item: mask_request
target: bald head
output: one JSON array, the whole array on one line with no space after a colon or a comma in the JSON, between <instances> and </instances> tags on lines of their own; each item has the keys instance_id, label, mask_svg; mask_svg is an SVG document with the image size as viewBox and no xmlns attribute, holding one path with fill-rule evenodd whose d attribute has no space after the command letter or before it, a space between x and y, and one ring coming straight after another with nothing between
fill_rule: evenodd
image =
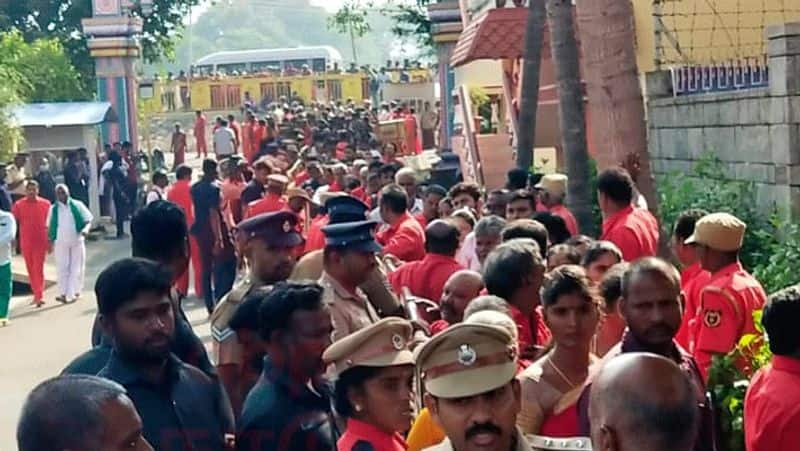
<instances>
[{"instance_id":1,"label":"bald head","mask_svg":"<svg viewBox=\"0 0 800 451\"><path fill-rule=\"evenodd\" d=\"M462 270L454 273L450 276L444 286L442 298L440 304L441 314L443 319L450 324L460 323L463 319L465 309L469 303L478 296L484 287L484 283L481 274L477 272L469 270Z\"/></svg>"},{"instance_id":2,"label":"bald head","mask_svg":"<svg viewBox=\"0 0 800 451\"><path fill-rule=\"evenodd\" d=\"M614 358L606 363L593 381L590 396L590 410L591 433L594 450L602 451L630 451L637 450L660 451L688 451L693 448L698 429L699 415L696 392L689 379L673 361L654 354L636 353L627 353Z\"/></svg>"},{"instance_id":3,"label":"bald head","mask_svg":"<svg viewBox=\"0 0 800 451\"><path fill-rule=\"evenodd\" d=\"M426 247L426 251L429 253L449 256L454 258L459 246L459 230L454 224L448 221L441 220L437 220L430 223L425 229Z\"/></svg>"}]
</instances>

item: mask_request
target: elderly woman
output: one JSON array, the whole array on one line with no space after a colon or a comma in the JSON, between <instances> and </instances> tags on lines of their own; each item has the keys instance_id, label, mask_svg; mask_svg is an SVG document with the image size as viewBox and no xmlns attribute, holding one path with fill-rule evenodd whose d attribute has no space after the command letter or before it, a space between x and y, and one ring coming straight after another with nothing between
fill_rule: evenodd
<instances>
[{"instance_id":1,"label":"elderly woman","mask_svg":"<svg viewBox=\"0 0 800 451\"><path fill-rule=\"evenodd\" d=\"M69 190L66 185L60 184L56 186L56 201L51 207L48 214L47 220L50 249L55 255L59 293L56 300L63 303L73 302L80 297L83 287L85 260L85 246L84 239L91 228L91 224L94 218L88 208L79 200L71 198Z\"/></svg>"},{"instance_id":2,"label":"elderly woman","mask_svg":"<svg viewBox=\"0 0 800 451\"><path fill-rule=\"evenodd\" d=\"M412 327L410 323L398 318L386 318L338 341L327 348L323 355L324 363L332 365L335 376L334 404L337 413L347 420L346 429L337 442L337 450L342 451L355 451L369 449L385 451L405 451L407 446L402 434L409 429L413 416L412 382L414 373L413 356L409 348L412 337Z\"/></svg>"}]
</instances>

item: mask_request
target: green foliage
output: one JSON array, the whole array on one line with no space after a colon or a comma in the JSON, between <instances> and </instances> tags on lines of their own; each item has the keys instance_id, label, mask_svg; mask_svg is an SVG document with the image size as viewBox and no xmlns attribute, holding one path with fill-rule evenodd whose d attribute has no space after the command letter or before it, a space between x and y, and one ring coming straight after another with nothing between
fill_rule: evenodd
<instances>
[{"instance_id":1,"label":"green foliage","mask_svg":"<svg viewBox=\"0 0 800 451\"><path fill-rule=\"evenodd\" d=\"M0 159L6 161L11 156L15 144L21 143L22 137L21 129L15 125L11 113L11 109L21 102L18 93L21 83L19 74L0 64L0 77L3 81L0 85Z\"/></svg>"},{"instance_id":2,"label":"green foliage","mask_svg":"<svg viewBox=\"0 0 800 451\"><path fill-rule=\"evenodd\" d=\"M346 2L335 16L341 15L345 18L366 14L368 10L380 9L381 13L391 17L393 24L391 30L394 35L402 39L409 40L420 46L426 54L432 54L434 47L432 31L432 23L428 16L426 7L436 0L386 0L383 6L378 7L374 0L355 1L356 0Z\"/></svg>"},{"instance_id":3,"label":"green foliage","mask_svg":"<svg viewBox=\"0 0 800 451\"><path fill-rule=\"evenodd\" d=\"M368 11L364 8L358 0L349 0L333 15L328 18L327 22L329 27L342 34L350 33L359 38L371 31L371 27L368 17Z\"/></svg>"},{"instance_id":4,"label":"green foliage","mask_svg":"<svg viewBox=\"0 0 800 451\"><path fill-rule=\"evenodd\" d=\"M800 283L800 236L800 224L794 223L776 214L769 220L769 228L753 231L757 241L762 244L759 253L758 263L754 270L754 275L762 284L768 293L772 293L787 287Z\"/></svg>"},{"instance_id":5,"label":"green foliage","mask_svg":"<svg viewBox=\"0 0 800 451\"><path fill-rule=\"evenodd\" d=\"M87 97L81 79L80 75L72 64L64 48L57 39L37 39L30 43L26 42L18 30L0 34L0 66L4 67L8 73L19 74L16 78L16 89L19 99L28 102L49 102L82 100Z\"/></svg>"},{"instance_id":6,"label":"green foliage","mask_svg":"<svg viewBox=\"0 0 800 451\"><path fill-rule=\"evenodd\" d=\"M726 441L721 448L730 451L745 451L744 440L744 401L750 378L754 375L757 370L765 366L770 362L772 355L767 342L763 338L764 331L761 322L761 311L756 311L753 315L755 324L759 334L751 334L743 336L736 349L727 355L715 357L710 368L708 386L721 430L720 439Z\"/></svg>"},{"instance_id":7,"label":"green foliage","mask_svg":"<svg viewBox=\"0 0 800 451\"><path fill-rule=\"evenodd\" d=\"M733 214L749 225L741 255L742 261L747 268L755 268L764 261L764 242L756 235L756 231L763 231L774 235L774 231L764 215L756 211L755 185L751 183L737 181L728 176L721 161L713 154L707 153L696 161L688 173L672 173L659 178L657 185L660 203L663 234L671 237L673 224L681 212L690 209L702 209L712 212L725 212Z\"/></svg>"}]
</instances>

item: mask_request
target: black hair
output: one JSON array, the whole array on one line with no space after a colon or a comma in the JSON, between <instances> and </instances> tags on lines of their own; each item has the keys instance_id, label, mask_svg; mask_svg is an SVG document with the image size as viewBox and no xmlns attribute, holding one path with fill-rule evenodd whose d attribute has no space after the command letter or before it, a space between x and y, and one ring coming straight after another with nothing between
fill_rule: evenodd
<instances>
[{"instance_id":1,"label":"black hair","mask_svg":"<svg viewBox=\"0 0 800 451\"><path fill-rule=\"evenodd\" d=\"M600 294L604 302L605 312L613 312L616 308L617 302L622 296L622 279L629 266L628 262L623 262L612 266L604 275L599 285Z\"/></svg>"},{"instance_id":2,"label":"black hair","mask_svg":"<svg viewBox=\"0 0 800 451\"><path fill-rule=\"evenodd\" d=\"M573 246L577 248L581 247L583 245L590 245L596 240L586 235L574 235L564 243Z\"/></svg>"},{"instance_id":3,"label":"black hair","mask_svg":"<svg viewBox=\"0 0 800 451\"><path fill-rule=\"evenodd\" d=\"M216 171L218 166L217 162L215 160L208 158L209 159L204 159L202 163L202 169L205 174L208 174L213 171Z\"/></svg>"},{"instance_id":4,"label":"black hair","mask_svg":"<svg viewBox=\"0 0 800 451\"><path fill-rule=\"evenodd\" d=\"M64 375L46 380L33 389L27 397L22 409L16 433L18 451L49 451L71 449L100 449L106 421L102 410L105 404L111 401L126 397L126 389L118 383L107 379L89 375Z\"/></svg>"},{"instance_id":5,"label":"black hair","mask_svg":"<svg viewBox=\"0 0 800 451\"><path fill-rule=\"evenodd\" d=\"M361 181L357 178L353 176L349 175L347 175L344 179L346 189L351 190L355 189L361 186Z\"/></svg>"},{"instance_id":6,"label":"black hair","mask_svg":"<svg viewBox=\"0 0 800 451\"><path fill-rule=\"evenodd\" d=\"M547 252L548 261L551 256L558 254L564 254L567 259L569 264L575 265L579 265L581 261L581 257L576 247L571 245L565 244L559 244L551 247Z\"/></svg>"},{"instance_id":7,"label":"black hair","mask_svg":"<svg viewBox=\"0 0 800 451\"><path fill-rule=\"evenodd\" d=\"M263 287L254 290L247 294L229 321L228 325L230 329L235 331L242 330L259 331L259 316L260 308L262 304L271 291L269 288Z\"/></svg>"},{"instance_id":8,"label":"black hair","mask_svg":"<svg viewBox=\"0 0 800 451\"><path fill-rule=\"evenodd\" d=\"M112 316L122 305L133 300L141 293L147 293L168 294L171 287L171 275L164 265L142 258L126 258L113 263L104 269L98 277L94 286L98 307L98 312L105 316Z\"/></svg>"},{"instance_id":9,"label":"black hair","mask_svg":"<svg viewBox=\"0 0 800 451\"><path fill-rule=\"evenodd\" d=\"M130 227L132 238L131 243L133 256L150 259L164 264L177 255L187 252L188 232L185 213L181 207L169 201L159 200L153 202L138 210L132 219Z\"/></svg>"},{"instance_id":10,"label":"black hair","mask_svg":"<svg viewBox=\"0 0 800 451\"><path fill-rule=\"evenodd\" d=\"M508 171L507 176L506 188L513 191L514 190L524 189L527 187L529 174L526 170L519 168L514 168Z\"/></svg>"},{"instance_id":11,"label":"black hair","mask_svg":"<svg viewBox=\"0 0 800 451\"><path fill-rule=\"evenodd\" d=\"M763 310L762 323L769 340L769 347L773 354L781 356L790 356L797 357L800 349L800 328L796 327L800 317L800 285L795 285L770 295Z\"/></svg>"},{"instance_id":12,"label":"black hair","mask_svg":"<svg viewBox=\"0 0 800 451\"><path fill-rule=\"evenodd\" d=\"M513 191L508 197L508 204L521 200L527 201L530 205L532 210L536 211L536 199L535 195L531 192L527 190L522 189Z\"/></svg>"},{"instance_id":13,"label":"black hair","mask_svg":"<svg viewBox=\"0 0 800 451\"><path fill-rule=\"evenodd\" d=\"M607 253L614 255L617 259L617 263L623 261L623 257L621 251L613 242L607 241L596 241L589 245L589 246L581 261L581 265L586 268Z\"/></svg>"},{"instance_id":14,"label":"black hair","mask_svg":"<svg viewBox=\"0 0 800 451\"><path fill-rule=\"evenodd\" d=\"M676 220L673 231L673 235L678 238L681 243L690 237L694 232L696 222L700 220L703 217L709 214L707 211L700 209L690 209L681 213Z\"/></svg>"},{"instance_id":15,"label":"black hair","mask_svg":"<svg viewBox=\"0 0 800 451\"><path fill-rule=\"evenodd\" d=\"M382 206L386 205L390 212L401 214L407 211L409 203L408 195L404 189L398 185L394 184L390 184L381 189L380 195L380 205Z\"/></svg>"},{"instance_id":16,"label":"black hair","mask_svg":"<svg viewBox=\"0 0 800 451\"><path fill-rule=\"evenodd\" d=\"M349 400L349 393L351 389L362 387L364 383L378 374L382 368L376 367L356 366L346 370L339 375L334 384L334 408L339 415L346 418L352 417L355 411Z\"/></svg>"},{"instance_id":17,"label":"black hair","mask_svg":"<svg viewBox=\"0 0 800 451\"><path fill-rule=\"evenodd\" d=\"M168 180L168 176L165 172L161 171L155 171L152 176L152 181L154 184L159 180L169 181Z\"/></svg>"},{"instance_id":18,"label":"black hair","mask_svg":"<svg viewBox=\"0 0 800 451\"><path fill-rule=\"evenodd\" d=\"M535 212L533 218L534 220L544 225L548 232L548 236L552 244L561 244L567 241L571 236L571 235L563 218L550 212Z\"/></svg>"},{"instance_id":19,"label":"black hair","mask_svg":"<svg viewBox=\"0 0 800 451\"><path fill-rule=\"evenodd\" d=\"M189 178L191 178L192 174L192 169L189 165L182 164L177 167L175 174L177 179L181 180Z\"/></svg>"},{"instance_id":20,"label":"black hair","mask_svg":"<svg viewBox=\"0 0 800 451\"><path fill-rule=\"evenodd\" d=\"M379 172L380 176L389 175L393 179L398 169L395 165L391 164L385 164L380 167Z\"/></svg>"},{"instance_id":21,"label":"black hair","mask_svg":"<svg viewBox=\"0 0 800 451\"><path fill-rule=\"evenodd\" d=\"M425 247L427 253L451 256L455 256L460 244L459 235L459 231L457 227L451 223L446 221L437 221L429 225L425 230Z\"/></svg>"},{"instance_id":22,"label":"black hair","mask_svg":"<svg viewBox=\"0 0 800 451\"><path fill-rule=\"evenodd\" d=\"M368 171L370 174L375 173L379 173L383 167L384 165L382 162L378 161L373 161L368 164Z\"/></svg>"},{"instance_id":23,"label":"black hair","mask_svg":"<svg viewBox=\"0 0 800 451\"><path fill-rule=\"evenodd\" d=\"M599 175L597 181L597 188L599 192L603 194L616 203L622 205L627 205L632 202L634 193L634 183L628 171L619 167L605 169Z\"/></svg>"},{"instance_id":24,"label":"black hair","mask_svg":"<svg viewBox=\"0 0 800 451\"><path fill-rule=\"evenodd\" d=\"M657 257L645 257L631 263L623 275L621 288L622 292L622 297L627 298L630 294L630 286L635 278L643 274L655 275L670 283L678 290L680 290L680 275L675 267L669 263Z\"/></svg>"},{"instance_id":25,"label":"black hair","mask_svg":"<svg viewBox=\"0 0 800 451\"><path fill-rule=\"evenodd\" d=\"M447 190L443 186L436 184L432 184L427 187L424 191L424 197L434 194L438 195L443 198L447 196Z\"/></svg>"},{"instance_id":26,"label":"black hair","mask_svg":"<svg viewBox=\"0 0 800 451\"><path fill-rule=\"evenodd\" d=\"M477 203L481 197L481 192L480 188L477 184L473 183L465 182L461 182L452 187L449 192L447 196L454 200L458 195L467 194L473 198Z\"/></svg>"},{"instance_id":27,"label":"black hair","mask_svg":"<svg viewBox=\"0 0 800 451\"><path fill-rule=\"evenodd\" d=\"M583 297L588 302L595 303L596 299L596 294L585 271L581 266L575 265L562 265L548 273L545 277L541 290L541 301L543 306L547 307L555 305L560 297L569 294L578 294Z\"/></svg>"},{"instance_id":28,"label":"black hair","mask_svg":"<svg viewBox=\"0 0 800 451\"><path fill-rule=\"evenodd\" d=\"M520 219L508 223L501 233L501 239L504 242L520 238L529 238L534 240L539 247L541 257L545 259L548 246L548 232L544 225L531 219Z\"/></svg>"},{"instance_id":29,"label":"black hair","mask_svg":"<svg viewBox=\"0 0 800 451\"><path fill-rule=\"evenodd\" d=\"M273 331L285 329L289 326L289 321L292 314L298 310L314 311L321 308L325 305L322 300L323 289L318 283L307 281L300 282L282 282L276 285L261 303L259 311L259 334L264 340L269 342Z\"/></svg>"},{"instance_id":30,"label":"black hair","mask_svg":"<svg viewBox=\"0 0 800 451\"><path fill-rule=\"evenodd\" d=\"M226 127L228 125L228 121L226 119L222 119L220 120L220 124L222 127Z\"/></svg>"},{"instance_id":31,"label":"black hair","mask_svg":"<svg viewBox=\"0 0 800 451\"><path fill-rule=\"evenodd\" d=\"M537 268L544 270L545 266L537 243L533 239L519 238L501 244L492 251L487 257L483 267L483 277L488 293L502 298L508 301L511 297L523 284L525 279Z\"/></svg>"}]
</instances>

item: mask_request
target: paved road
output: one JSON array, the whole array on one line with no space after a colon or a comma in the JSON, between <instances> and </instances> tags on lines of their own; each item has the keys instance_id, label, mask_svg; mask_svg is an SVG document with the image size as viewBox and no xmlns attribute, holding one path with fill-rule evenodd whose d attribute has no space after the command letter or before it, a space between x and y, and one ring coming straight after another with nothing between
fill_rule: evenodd
<instances>
[{"instance_id":1,"label":"paved road","mask_svg":"<svg viewBox=\"0 0 800 451\"><path fill-rule=\"evenodd\" d=\"M93 288L96 277L109 263L130 255L130 243L127 239L122 241L102 241L87 243L87 261L85 289L80 300L74 304L62 305L52 300L56 295L54 286L45 293L46 305L41 310L28 306L32 296L19 296L12 299L11 323L8 327L0 328L0 414L0 451L16 451L15 437L17 420L26 395L40 382L59 373L68 362L89 348L91 327L96 311L96 303ZM201 302L190 301L185 308L199 335L206 343L210 339L205 310Z\"/></svg>"}]
</instances>

